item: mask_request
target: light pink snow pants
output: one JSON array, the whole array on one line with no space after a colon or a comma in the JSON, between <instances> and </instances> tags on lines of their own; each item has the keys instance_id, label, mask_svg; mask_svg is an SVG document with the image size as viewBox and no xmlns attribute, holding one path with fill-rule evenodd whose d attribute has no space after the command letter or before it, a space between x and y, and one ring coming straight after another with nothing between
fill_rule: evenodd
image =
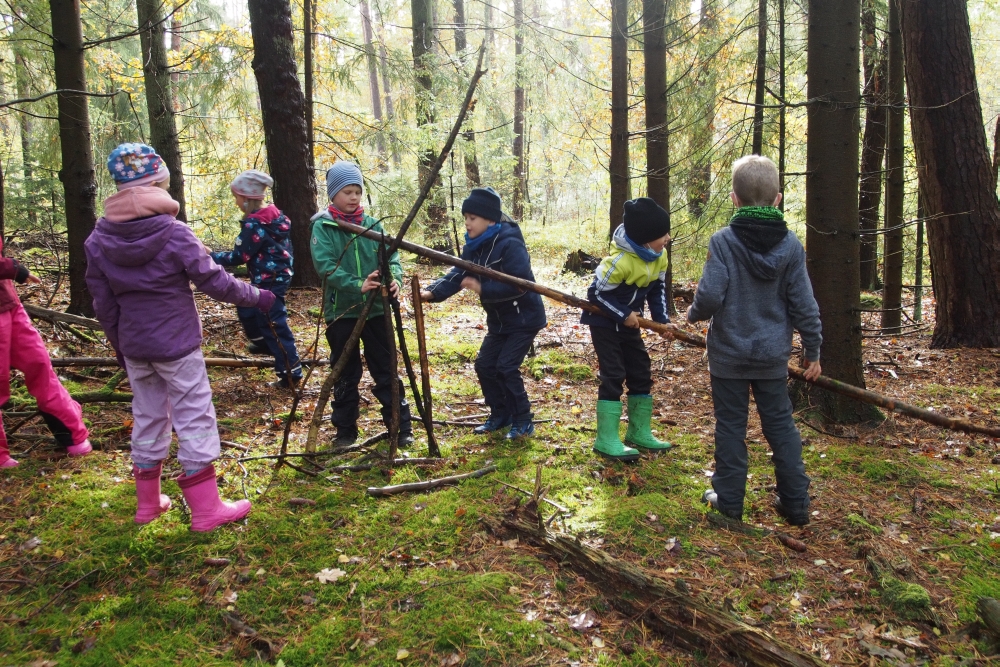
<instances>
[{"instance_id":1,"label":"light pink snow pants","mask_svg":"<svg viewBox=\"0 0 1000 667\"><path fill-rule=\"evenodd\" d=\"M83 422L81 406L71 398L66 389L62 386L51 365L48 351L39 333L32 325L22 305L18 302L13 309L0 314L0 405L5 404L10 397L10 381L11 369L20 370L24 375L28 392L36 399L39 409L56 417L69 429L74 445L83 443L88 437L88 431ZM6 459L10 453L0 417L0 459Z\"/></svg>"},{"instance_id":2,"label":"light pink snow pants","mask_svg":"<svg viewBox=\"0 0 1000 667\"><path fill-rule=\"evenodd\" d=\"M178 436L178 459L185 470L200 469L214 462L220 456L220 441L210 386L202 352L197 350L182 358L168 362L152 362L125 358L126 367L134 397L133 402L132 459L137 464L154 464L167 458L171 439L171 425Z\"/></svg>"}]
</instances>

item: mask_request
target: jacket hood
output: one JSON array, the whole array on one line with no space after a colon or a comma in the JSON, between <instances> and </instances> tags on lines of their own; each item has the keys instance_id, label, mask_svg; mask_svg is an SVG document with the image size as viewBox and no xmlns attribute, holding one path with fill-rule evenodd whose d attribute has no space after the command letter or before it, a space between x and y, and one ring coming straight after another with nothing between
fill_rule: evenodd
<instances>
[{"instance_id":1,"label":"jacket hood","mask_svg":"<svg viewBox=\"0 0 1000 667\"><path fill-rule=\"evenodd\" d=\"M132 267L144 265L161 252L173 234L174 226L179 224L172 215L165 214L124 222L112 222L105 218L99 219L88 241L101 249L103 255L112 263L119 266Z\"/></svg>"},{"instance_id":2,"label":"jacket hood","mask_svg":"<svg viewBox=\"0 0 1000 667\"><path fill-rule=\"evenodd\" d=\"M107 198L104 203L105 217L109 221L117 223L133 220L149 218L153 216L164 214L175 216L179 213L179 203L172 198L167 191L155 186L138 186L122 190Z\"/></svg>"},{"instance_id":3,"label":"jacket hood","mask_svg":"<svg viewBox=\"0 0 1000 667\"><path fill-rule=\"evenodd\" d=\"M724 237L730 250L740 263L742 263L753 276L761 280L771 281L777 279L792 258L797 240L793 232L788 231L784 238L767 252L762 254L752 251L743 243L739 239L735 232L727 227Z\"/></svg>"},{"instance_id":4,"label":"jacket hood","mask_svg":"<svg viewBox=\"0 0 1000 667\"><path fill-rule=\"evenodd\" d=\"M516 239L524 243L525 241L523 234L518 223L511 220L502 220L501 228L497 238L499 240Z\"/></svg>"},{"instance_id":5,"label":"jacket hood","mask_svg":"<svg viewBox=\"0 0 1000 667\"><path fill-rule=\"evenodd\" d=\"M260 222L263 226L268 227L277 220L283 216L282 212L273 204L269 205L251 213L246 216L247 219L253 219Z\"/></svg>"}]
</instances>

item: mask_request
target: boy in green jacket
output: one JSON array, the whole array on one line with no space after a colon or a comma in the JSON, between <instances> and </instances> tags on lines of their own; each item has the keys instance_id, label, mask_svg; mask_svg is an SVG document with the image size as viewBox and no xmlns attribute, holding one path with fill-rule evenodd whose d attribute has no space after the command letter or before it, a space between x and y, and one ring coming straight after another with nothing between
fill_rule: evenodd
<instances>
[{"instance_id":1,"label":"boy in green jacket","mask_svg":"<svg viewBox=\"0 0 1000 667\"><path fill-rule=\"evenodd\" d=\"M328 326L326 336L331 352L331 363L339 359L354 328L369 291L380 288L379 242L344 231L338 225L338 221L347 221L381 233L382 227L375 219L365 214L361 204L363 180L359 167L352 162L338 161L327 171L326 180L330 206L312 218L311 254L317 272L325 278L324 316ZM368 369L375 383L372 393L380 402L383 421L388 428L391 411L392 382L398 382L400 405L399 444L405 445L413 442L411 417L402 382L391 368L390 342L387 338L382 301L377 297L360 335ZM358 438L359 389L362 372L360 348L356 347L334 389L332 422L337 429L335 446L352 445ZM392 297L396 297L402 284L402 270L397 252L388 260L393 278L389 288Z\"/></svg>"}]
</instances>

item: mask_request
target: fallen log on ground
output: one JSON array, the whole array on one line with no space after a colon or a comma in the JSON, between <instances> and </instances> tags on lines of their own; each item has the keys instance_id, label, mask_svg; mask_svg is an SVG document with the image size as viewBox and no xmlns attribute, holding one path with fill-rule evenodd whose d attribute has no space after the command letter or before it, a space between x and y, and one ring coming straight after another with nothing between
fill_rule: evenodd
<instances>
[{"instance_id":1,"label":"fallen log on ground","mask_svg":"<svg viewBox=\"0 0 1000 667\"><path fill-rule=\"evenodd\" d=\"M644 624L685 650L715 655L718 660L708 660L712 665L721 662L720 651L752 665L764 667L818 667L825 664L816 657L787 645L764 631L738 620L734 615L710 605L685 592L686 586L680 578L672 582L583 544L571 535L553 533L541 528L536 505L533 501L522 508L516 508L502 518L484 517L480 519L491 533L502 538L512 534L547 551L565 567L569 567L599 588L613 607L632 621L642 620Z\"/></svg>"},{"instance_id":2,"label":"fallen log on ground","mask_svg":"<svg viewBox=\"0 0 1000 667\"><path fill-rule=\"evenodd\" d=\"M118 361L113 357L52 357L50 360L52 367L119 367ZM209 357L204 359L206 366L211 367L256 368L271 368L275 365L272 359L255 359L215 358ZM329 360L312 360L304 359L300 361L303 366L318 365L316 366L329 365Z\"/></svg>"},{"instance_id":3,"label":"fallen log on ground","mask_svg":"<svg viewBox=\"0 0 1000 667\"><path fill-rule=\"evenodd\" d=\"M30 304L23 303L24 310L33 318L40 319L54 323L58 322L66 324L72 324L100 331L104 330L98 320L79 316Z\"/></svg>"},{"instance_id":4,"label":"fallen log on ground","mask_svg":"<svg viewBox=\"0 0 1000 667\"><path fill-rule=\"evenodd\" d=\"M803 371L790 365L788 369L789 376L801 381L810 383L832 392L842 394L861 402L872 404L887 410L924 421L948 429L1000 438L1000 427L983 426L962 418L950 417L824 376L812 381L806 380ZM412 253L452 266L542 295L562 303L601 315L603 311L587 300L531 281L502 273L408 241L401 241L399 247ZM706 347L705 337L684 330L672 324L663 324L639 317L640 327L659 333L665 333L680 341L696 347ZM345 222L339 223L341 227L351 232L372 238L381 239L381 235L366 230L360 226Z\"/></svg>"},{"instance_id":5,"label":"fallen log on ground","mask_svg":"<svg viewBox=\"0 0 1000 667\"><path fill-rule=\"evenodd\" d=\"M471 472L442 478L426 480L421 482L403 484L381 487L367 487L367 494L374 497L384 497L408 492L430 490L457 483L465 479L478 478L497 470L497 465L489 465L482 469Z\"/></svg>"}]
</instances>

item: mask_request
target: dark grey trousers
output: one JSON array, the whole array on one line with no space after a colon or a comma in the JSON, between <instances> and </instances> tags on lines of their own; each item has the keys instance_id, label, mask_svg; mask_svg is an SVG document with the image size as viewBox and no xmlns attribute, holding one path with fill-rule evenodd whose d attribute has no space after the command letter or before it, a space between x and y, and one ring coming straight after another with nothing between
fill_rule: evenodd
<instances>
[{"instance_id":1,"label":"dark grey trousers","mask_svg":"<svg viewBox=\"0 0 1000 667\"><path fill-rule=\"evenodd\" d=\"M751 388L761 421L764 435L771 449L779 499L788 511L806 511L809 505L808 489L811 479L806 475L802 455L802 441L792 415L792 407L785 379L752 380L719 378L713 375L711 381L716 422L715 439L715 471L712 478L712 486L718 497L718 506L721 511L736 516L742 515L745 494L748 468L748 456L745 442L749 407L749 396Z\"/></svg>"}]
</instances>

